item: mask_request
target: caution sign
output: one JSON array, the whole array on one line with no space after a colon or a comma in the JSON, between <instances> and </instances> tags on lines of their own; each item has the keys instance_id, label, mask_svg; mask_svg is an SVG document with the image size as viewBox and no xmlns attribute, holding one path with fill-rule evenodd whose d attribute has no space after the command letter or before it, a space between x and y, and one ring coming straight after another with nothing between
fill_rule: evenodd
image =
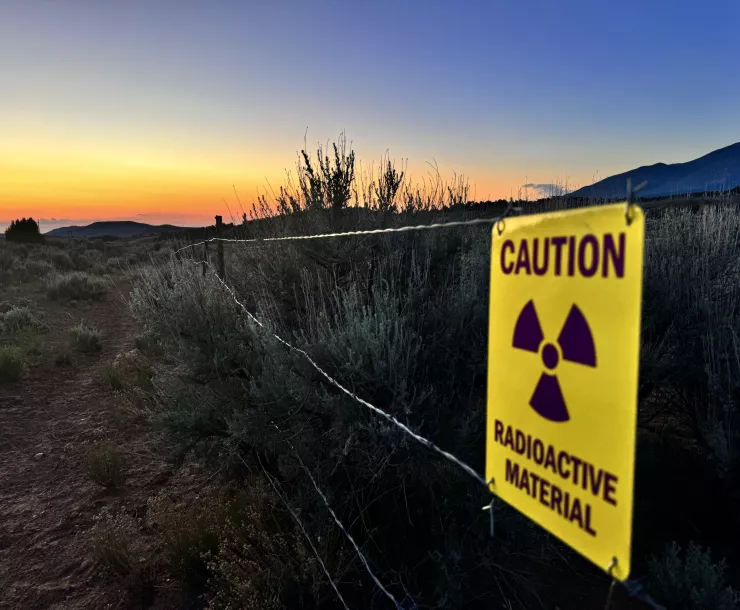
<instances>
[{"instance_id":1,"label":"caution sign","mask_svg":"<svg viewBox=\"0 0 740 610\"><path fill-rule=\"evenodd\" d=\"M643 211L632 205L627 216L625 203L509 219L493 229L490 297L486 472L493 493L536 522L617 579L627 580L630 568L644 227Z\"/></svg>"}]
</instances>

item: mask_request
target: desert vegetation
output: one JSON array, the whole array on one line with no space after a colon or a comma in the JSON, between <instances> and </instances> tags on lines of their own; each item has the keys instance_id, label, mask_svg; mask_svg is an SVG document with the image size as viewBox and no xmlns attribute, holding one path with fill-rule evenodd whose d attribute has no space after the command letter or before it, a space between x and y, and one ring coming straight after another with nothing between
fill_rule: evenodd
<instances>
[{"instance_id":1,"label":"desert vegetation","mask_svg":"<svg viewBox=\"0 0 740 610\"><path fill-rule=\"evenodd\" d=\"M310 473L380 579L403 607L548 607L551 603L590 608L607 594L608 580L544 531L501 503L494 504L498 527L491 540L486 516L479 508L491 500L476 483L326 382L301 356L274 339L273 332L304 352L344 385L483 472L486 365L487 320L489 291L490 230L463 226L446 231L225 246L227 291L209 266L203 274L200 250L182 253L133 273L132 312L158 352L144 391L136 391L136 405L157 428L164 430L176 457L195 456L219 475L223 487L241 490L239 515L209 522L209 543L180 541L178 554L198 550L197 578L185 578L173 563L172 574L205 590L212 607L334 607L339 600L325 573L331 574L349 607L382 607L387 603L319 496ZM736 406L740 361L737 356L740 212L732 202L714 201L700 208L648 210L640 384L633 578L659 603L718 609L735 607L739 558L736 544L740 450ZM229 237L293 235L396 226L418 222L470 219L503 211L506 203L470 204L464 178L412 185L404 172L385 158L375 173L354 169L354 156L340 143L327 155L319 149L315 165L307 152L299 156L296 181L281 187L274 203L262 198L252 209L251 220L229 226ZM235 301L234 296L264 325L258 326ZM552 208L574 205L558 199L547 204Z\"/></svg>"},{"instance_id":2,"label":"desert vegetation","mask_svg":"<svg viewBox=\"0 0 740 610\"><path fill-rule=\"evenodd\" d=\"M159 246L152 239L122 240L112 238L80 239L45 238L38 233L38 225L32 220L21 219L8 227L5 240L0 240L0 344L4 373L0 373L3 383L17 382L28 372L50 360L61 366L71 364L73 351L97 353L102 337L96 337L94 329L76 328L69 313L72 308L83 313L94 304L117 296L114 286L132 269L143 264L151 264ZM50 317L68 321L67 332L50 336Z\"/></svg>"},{"instance_id":3,"label":"desert vegetation","mask_svg":"<svg viewBox=\"0 0 740 610\"><path fill-rule=\"evenodd\" d=\"M437 231L368 235L316 240L224 244L226 288L216 275L216 246L189 248L180 248L216 234L213 226L160 240L51 240L37 244L0 243L0 278L12 296L0 306L0 382L19 383L34 362L33 338L48 336L48 320L37 304L79 312L80 323L67 325L56 364L66 366L80 358L95 367L95 378L118 406L119 440L106 438L86 444L80 471L107 503L86 535L88 556L102 577L129 592L132 604L147 607L161 590L183 589L190 608L377 608L393 606L369 574L368 567L402 608L602 608L609 588L608 577L501 501L494 503L495 537L489 536L488 493L474 480L330 384L297 352L274 338L273 332L310 356L318 366L358 396L379 407L483 473L487 366L488 314L491 228L470 226ZM647 209L632 580L615 594L622 608L650 607L628 597L631 590L668 608L732 609L739 604L740 424L737 417L740 317L735 306L740 277L740 210L733 201L717 198L698 207ZM328 150L299 154L295 172L270 200L262 196L243 217L221 228L223 237L244 238L303 235L493 217L507 209L507 201L470 203L468 183L460 176L446 182L435 172L418 184L386 156L376 167L362 167L342 139ZM131 438L145 430L163 434L157 448L174 467L196 462L208 473L202 485L185 493L165 484L132 510L118 510L137 483ZM85 318L85 312L119 297L115 284L121 284L139 331L118 353L108 351L109 336ZM559 197L535 205L519 199L512 214L590 204ZM40 268L31 299L24 300L31 266ZM363 564L346 534L350 534L369 563Z\"/></svg>"}]
</instances>

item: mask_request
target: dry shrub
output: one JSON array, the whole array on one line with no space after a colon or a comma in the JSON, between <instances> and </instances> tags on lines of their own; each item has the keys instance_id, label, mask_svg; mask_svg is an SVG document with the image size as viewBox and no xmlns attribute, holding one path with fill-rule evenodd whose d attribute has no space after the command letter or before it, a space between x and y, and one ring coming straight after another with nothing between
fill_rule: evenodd
<instances>
[{"instance_id":1,"label":"dry shrub","mask_svg":"<svg viewBox=\"0 0 740 610\"><path fill-rule=\"evenodd\" d=\"M97 484L109 490L113 490L121 487L125 480L125 471L123 463L123 456L119 448L109 441L105 440L97 443L88 450L85 461L87 473L91 480Z\"/></svg>"},{"instance_id":2,"label":"dry shrub","mask_svg":"<svg viewBox=\"0 0 740 610\"><path fill-rule=\"evenodd\" d=\"M119 391L137 388L149 392L152 388L152 379L154 372L149 362L137 348L117 355L112 363L107 364L103 372L103 376L106 383L112 390Z\"/></svg>"},{"instance_id":3,"label":"dry shrub","mask_svg":"<svg viewBox=\"0 0 740 610\"><path fill-rule=\"evenodd\" d=\"M100 300L104 298L107 292L107 281L82 272L73 272L68 274L53 277L47 284L47 296L53 300Z\"/></svg>"},{"instance_id":4,"label":"dry shrub","mask_svg":"<svg viewBox=\"0 0 740 610\"><path fill-rule=\"evenodd\" d=\"M206 558L207 554L217 552L219 539L227 519L231 500L225 491L211 488L198 491L197 495L183 498L173 496L171 492L164 490L148 501L148 521L157 532L163 544L167 564L172 574L191 586L198 587L207 583L208 573Z\"/></svg>"},{"instance_id":5,"label":"dry shrub","mask_svg":"<svg viewBox=\"0 0 740 610\"><path fill-rule=\"evenodd\" d=\"M109 574L118 579L124 579L129 576L138 563L136 550L139 527L136 521L124 511L114 514L105 508L100 514L96 516L94 524L90 531L90 537L92 557L95 562Z\"/></svg>"},{"instance_id":6,"label":"dry shrub","mask_svg":"<svg viewBox=\"0 0 740 610\"><path fill-rule=\"evenodd\" d=\"M19 380L25 366L25 361L23 353L20 348L13 346L0 347L0 383L10 383Z\"/></svg>"},{"instance_id":7,"label":"dry shrub","mask_svg":"<svg viewBox=\"0 0 740 610\"><path fill-rule=\"evenodd\" d=\"M25 331L44 330L47 326L37 318L28 307L13 307L3 314L0 314L0 328L6 332L12 334L16 334Z\"/></svg>"},{"instance_id":8,"label":"dry shrub","mask_svg":"<svg viewBox=\"0 0 740 610\"><path fill-rule=\"evenodd\" d=\"M71 329L73 345L81 352L87 354L92 354L101 351L102 347L102 333L96 328L87 326L82 323Z\"/></svg>"},{"instance_id":9,"label":"dry shrub","mask_svg":"<svg viewBox=\"0 0 740 610\"><path fill-rule=\"evenodd\" d=\"M325 575L305 539L283 507L261 478L252 478L245 493L241 495L238 513L229 518L219 537L218 552L209 557L208 566L212 574L209 584L213 595L209 608L216 609L277 610L284 608L315 607L326 582Z\"/></svg>"},{"instance_id":10,"label":"dry shrub","mask_svg":"<svg viewBox=\"0 0 740 610\"><path fill-rule=\"evenodd\" d=\"M105 575L122 586L127 595L126 599L121 600L125 607L137 607L146 608L150 606L154 598L157 567L145 550L140 532L140 523L123 510L116 513L112 512L106 507L96 516L94 525L89 532L89 541L92 560Z\"/></svg>"}]
</instances>

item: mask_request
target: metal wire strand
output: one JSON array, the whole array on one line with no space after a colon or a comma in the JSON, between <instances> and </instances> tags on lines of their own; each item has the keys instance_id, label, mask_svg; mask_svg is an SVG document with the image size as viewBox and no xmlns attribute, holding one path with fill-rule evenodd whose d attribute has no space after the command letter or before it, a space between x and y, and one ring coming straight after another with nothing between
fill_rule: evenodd
<instances>
[{"instance_id":1,"label":"metal wire strand","mask_svg":"<svg viewBox=\"0 0 740 610\"><path fill-rule=\"evenodd\" d=\"M398 610L402 610L402 607L392 594L382 585L371 569L367 560L348 531L338 518L330 506L326 497L317 484L311 473L301 458L292 442L286 437L281 429L271 419L270 423L283 437L283 439L290 448L303 469L308 476L317 492L321 497L336 523L351 543L363 564L366 570L379 588L395 605Z\"/></svg>"},{"instance_id":2,"label":"metal wire strand","mask_svg":"<svg viewBox=\"0 0 740 610\"><path fill-rule=\"evenodd\" d=\"M302 523L285 498L279 490L271 475L269 474L260 461L260 465L268 481L278 497L286 507L298 525L320 564L329 581L337 596L346 610L350 610L347 604L339 591L326 566ZM240 460L248 467L246 461L239 455Z\"/></svg>"},{"instance_id":3,"label":"metal wire strand","mask_svg":"<svg viewBox=\"0 0 740 610\"><path fill-rule=\"evenodd\" d=\"M366 230L329 233L309 235L287 236L245 239L213 238L185 246L175 251L175 253L210 242L216 241L234 243L251 243L273 241L307 240L349 236L366 235L440 229L465 226L488 225L495 225L507 217L514 207L510 201L503 214L495 218L483 218L464 221L452 221L444 223L435 223L423 225L411 225L400 227Z\"/></svg>"},{"instance_id":4,"label":"metal wire strand","mask_svg":"<svg viewBox=\"0 0 740 610\"><path fill-rule=\"evenodd\" d=\"M278 341L291 350L301 354L318 372L334 386L357 402L382 416L423 445L437 453L463 470L486 488L490 492L489 482L485 478L464 462L452 454L436 446L433 442L414 432L404 424L398 421L395 417L357 396L338 382L321 368L305 351L292 345L274 333L270 333ZM646 603L656 610L666 610L663 606L655 602L644 590L638 582L630 579L622 583L630 596ZM214 272L214 276L228 293L239 307L256 325L266 330L264 324L252 314L236 296L233 290ZM614 587L610 587L607 603L610 604ZM311 476L313 482L326 504L326 498L320 491ZM193 260L193 264L200 266L202 262ZM214 271L213 266L205 260L206 265ZM490 510L493 507L484 507ZM398 603L393 599L394 603Z\"/></svg>"},{"instance_id":5,"label":"metal wire strand","mask_svg":"<svg viewBox=\"0 0 740 610\"><path fill-rule=\"evenodd\" d=\"M489 489L486 479L467 464L452 454L440 448L430 440L416 433L393 416L356 395L323 370L305 351L290 344L275 333L271 333L273 337L289 349L302 355L324 378L341 391L357 402L373 411L392 423L420 443L459 467L483 486ZM263 323L258 320L239 300L232 289L215 273L216 278L230 295L234 301L246 314L253 322L262 328L265 328ZM205 263L212 267L210 263Z\"/></svg>"},{"instance_id":6,"label":"metal wire strand","mask_svg":"<svg viewBox=\"0 0 740 610\"><path fill-rule=\"evenodd\" d=\"M370 567L366 558L356 543L351 535L339 519L331 507L323 491L320 489L311 473L304 463L299 454L294 449L294 454L303 469L311 481L316 491L322 499L327 509L337 525L342 531L353 546L365 569L371 577L377 586L392 602L397 610L404 610L392 594L387 590L374 573Z\"/></svg>"}]
</instances>

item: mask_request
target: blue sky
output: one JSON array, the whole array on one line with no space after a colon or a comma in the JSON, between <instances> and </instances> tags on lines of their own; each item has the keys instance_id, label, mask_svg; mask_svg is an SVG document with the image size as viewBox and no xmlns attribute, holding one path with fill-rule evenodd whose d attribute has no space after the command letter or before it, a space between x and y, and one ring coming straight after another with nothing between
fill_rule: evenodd
<instances>
[{"instance_id":1,"label":"blue sky","mask_svg":"<svg viewBox=\"0 0 740 610\"><path fill-rule=\"evenodd\" d=\"M454 171L469 177L477 198L506 197L524 183L565 181L578 186L646 163L686 161L740 140L740 34L740 2L727 0L696 2L513 1L509 2L258 2L165 0L89 1L0 0L0 134L0 222L24 209L36 216L84 220L145 215L165 221L194 222L220 212L235 183L244 199L251 200L266 181L279 185L308 129L308 146L334 139L343 129L362 161L378 160L388 148L391 158L408 158L412 174L423 175L426 161L436 160L445 178Z\"/></svg>"}]
</instances>

